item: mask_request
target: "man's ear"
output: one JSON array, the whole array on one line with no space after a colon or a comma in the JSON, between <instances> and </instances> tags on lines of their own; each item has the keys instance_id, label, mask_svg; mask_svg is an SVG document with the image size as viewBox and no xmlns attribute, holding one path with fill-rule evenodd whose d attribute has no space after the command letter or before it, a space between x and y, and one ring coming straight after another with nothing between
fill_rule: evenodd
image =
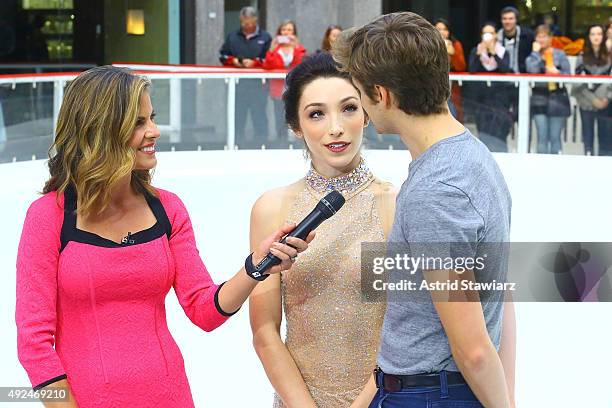
<instances>
[{"instance_id":1,"label":"man's ear","mask_svg":"<svg viewBox=\"0 0 612 408\"><path fill-rule=\"evenodd\" d=\"M389 108L393 106L393 97L391 93L388 89L384 87L379 85L375 85L375 90L377 94L379 100L385 107Z\"/></svg>"}]
</instances>

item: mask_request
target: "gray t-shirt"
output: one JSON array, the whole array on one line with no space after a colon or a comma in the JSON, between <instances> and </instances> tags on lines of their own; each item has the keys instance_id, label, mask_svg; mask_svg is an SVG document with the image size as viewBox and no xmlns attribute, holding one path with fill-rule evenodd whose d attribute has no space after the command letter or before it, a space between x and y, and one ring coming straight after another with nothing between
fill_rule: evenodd
<instances>
[{"instance_id":1,"label":"gray t-shirt","mask_svg":"<svg viewBox=\"0 0 612 408\"><path fill-rule=\"evenodd\" d=\"M416 243L465 243L459 251L466 256L479 256L486 243L509 242L511 197L502 173L487 147L467 130L462 134L445 139L435 144L410 163L408 179L403 183L397 198L396 212L389 242ZM383 324L378 364L385 373L404 375L438 372L442 370L459 371L452 357L447 338L431 299L429 292L425 289L424 293L413 292L396 295L388 292L388 302ZM491 296L480 297L488 332L495 347L499 347L503 306L501 291ZM485 273L494 274L507 271L507 256L493 252L487 260Z\"/></svg>"}]
</instances>

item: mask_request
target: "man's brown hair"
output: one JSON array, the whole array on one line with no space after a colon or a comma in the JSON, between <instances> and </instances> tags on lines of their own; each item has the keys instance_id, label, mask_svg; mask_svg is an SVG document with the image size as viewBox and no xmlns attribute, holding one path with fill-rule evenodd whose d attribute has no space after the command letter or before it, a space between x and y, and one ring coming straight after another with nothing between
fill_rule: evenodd
<instances>
[{"instance_id":1,"label":"man's brown hair","mask_svg":"<svg viewBox=\"0 0 612 408\"><path fill-rule=\"evenodd\" d=\"M450 95L449 70L449 60L444 40L436 28L425 19L417 14L409 12L401 12L384 15L361 27L344 31L332 47L333 56L350 75L359 82L370 99L375 100L375 85L383 86L391 92L397 101L398 108L410 115L420 116L443 113L447 109L446 104Z\"/></svg>"}]
</instances>

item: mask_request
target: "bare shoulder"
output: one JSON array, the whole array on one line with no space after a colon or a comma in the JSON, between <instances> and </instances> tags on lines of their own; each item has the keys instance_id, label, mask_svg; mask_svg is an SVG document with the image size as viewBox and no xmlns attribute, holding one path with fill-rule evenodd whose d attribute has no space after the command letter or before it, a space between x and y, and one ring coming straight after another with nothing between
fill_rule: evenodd
<instances>
[{"instance_id":1,"label":"bare shoulder","mask_svg":"<svg viewBox=\"0 0 612 408\"><path fill-rule=\"evenodd\" d=\"M255 202L252 208L251 217L253 219L258 219L262 218L269 219L274 219L280 222L287 205L294 202L297 195L303 185L303 179L289 185L276 188L264 192Z\"/></svg>"}]
</instances>

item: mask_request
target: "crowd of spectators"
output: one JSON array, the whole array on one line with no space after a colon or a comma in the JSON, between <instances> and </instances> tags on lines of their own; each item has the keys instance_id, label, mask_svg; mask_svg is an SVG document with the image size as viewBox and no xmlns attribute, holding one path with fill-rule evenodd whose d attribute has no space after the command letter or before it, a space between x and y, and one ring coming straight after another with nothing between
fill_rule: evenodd
<instances>
[{"instance_id":1,"label":"crowd of spectators","mask_svg":"<svg viewBox=\"0 0 612 408\"><path fill-rule=\"evenodd\" d=\"M465 56L463 44L455 36L448 20L440 18L432 22L446 42L451 72L519 74L611 75L612 17L603 25L592 24L585 33L583 50L579 53L573 71L565 52L554 43L560 31L552 15L545 15L535 30L520 24L519 10L509 5L501 10L499 23L490 20L481 26L480 41ZM562 153L561 134L572 111L570 96L574 97L580 114L585 155L595 155L594 141L597 137L600 155L612 155L612 84L577 84L569 89L556 82L537 83L532 90L530 110L537 134L537 153ZM300 41L296 24L291 19L280 23L273 38L258 25L256 9L245 7L240 11L240 29L229 34L220 50L220 60L224 65L241 68L290 69L301 62L307 51ZM507 138L518 118L518 88L511 82L488 82L482 81L460 87L457 82L453 82L449 104L453 113L462 123L468 116L475 124L478 135L492 151L507 151ZM269 80L264 91L260 80L241 80L236 87L242 101L236 107L236 135L238 139L244 138L246 118L250 111L256 135L267 135L268 140L285 139L288 131L285 124L282 100L283 80ZM321 47L314 52L329 52L333 43L343 29L337 25L330 25L322 36ZM273 102L275 117L275 132L268 132L265 91Z\"/></svg>"}]
</instances>

